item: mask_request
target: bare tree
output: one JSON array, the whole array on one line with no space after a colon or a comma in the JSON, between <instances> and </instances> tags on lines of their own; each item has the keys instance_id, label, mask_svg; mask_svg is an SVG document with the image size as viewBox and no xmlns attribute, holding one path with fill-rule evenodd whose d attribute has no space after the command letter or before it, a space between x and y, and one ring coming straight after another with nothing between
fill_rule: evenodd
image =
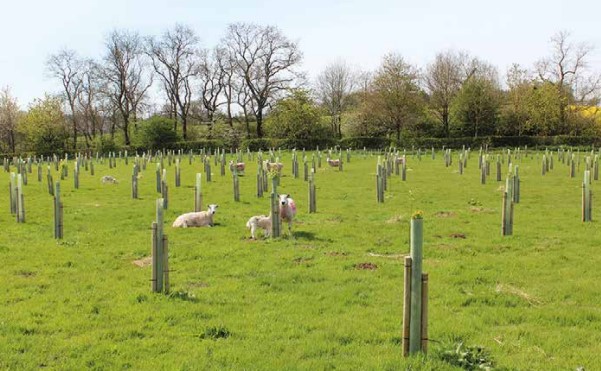
<instances>
[{"instance_id":1,"label":"bare tree","mask_svg":"<svg viewBox=\"0 0 601 371\"><path fill-rule=\"evenodd\" d=\"M236 93L236 100L237 104L241 107L245 124L247 138L251 138L250 124L251 113L255 111L253 104L253 98L248 87L241 79L235 87Z\"/></svg>"},{"instance_id":2,"label":"bare tree","mask_svg":"<svg viewBox=\"0 0 601 371\"><path fill-rule=\"evenodd\" d=\"M2 141L8 145L10 152L14 154L16 151L16 137L19 109L17 101L12 95L9 88L6 87L0 91L0 137Z\"/></svg>"},{"instance_id":3,"label":"bare tree","mask_svg":"<svg viewBox=\"0 0 601 371\"><path fill-rule=\"evenodd\" d=\"M464 56L460 53L456 53L451 51L438 53L435 58L434 62L427 66L424 78L426 88L430 95L430 104L434 111L438 116L442 125L444 135L448 137L450 134L449 125L450 127L450 106L452 101L460 90L464 80L467 77L462 69Z\"/></svg>"},{"instance_id":4,"label":"bare tree","mask_svg":"<svg viewBox=\"0 0 601 371\"><path fill-rule=\"evenodd\" d=\"M101 93L102 87L100 77L100 66L90 59L85 64L81 92L78 96L77 104L80 117L80 130L84 135L86 141L86 145L89 146L89 142L93 140L98 133L102 133L104 121L103 113L104 101Z\"/></svg>"},{"instance_id":5,"label":"bare tree","mask_svg":"<svg viewBox=\"0 0 601 371\"><path fill-rule=\"evenodd\" d=\"M145 98L148 90L152 83L152 78L147 76L145 72L143 57L143 44L140 36L136 33L124 31L113 31L106 40L106 53L104 57L104 64L101 75L105 82L105 92L119 114L119 118L124 135L126 146L131 144L129 129L130 122L134 122Z\"/></svg>"},{"instance_id":6,"label":"bare tree","mask_svg":"<svg viewBox=\"0 0 601 371\"><path fill-rule=\"evenodd\" d=\"M491 81L497 81L498 79L496 68L490 64L475 57L471 57L468 53L461 51L444 51L436 55L435 59L431 64L427 66L424 78L425 87L430 95L430 105L440 120L443 130L444 135L448 137L450 134L450 107L452 102L459 92L464 83L468 80L474 77L480 78Z\"/></svg>"},{"instance_id":7,"label":"bare tree","mask_svg":"<svg viewBox=\"0 0 601 371\"><path fill-rule=\"evenodd\" d=\"M241 80L239 76L236 76L235 62L231 54L227 48L217 47L215 50L215 55L218 66L221 70L220 74L221 78L220 84L222 88L223 95L225 99L226 113L227 121L231 129L233 127L232 106L234 102L236 90L235 86L237 82L236 80Z\"/></svg>"},{"instance_id":8,"label":"bare tree","mask_svg":"<svg viewBox=\"0 0 601 371\"><path fill-rule=\"evenodd\" d=\"M239 74L244 79L254 101L255 114L257 125L257 137L263 137L262 127L264 114L267 107L281 92L290 87L295 78L294 68L303 58L296 42L290 41L277 27L242 23L230 24L224 41L233 56Z\"/></svg>"},{"instance_id":9,"label":"bare tree","mask_svg":"<svg viewBox=\"0 0 601 371\"><path fill-rule=\"evenodd\" d=\"M198 72L197 50L198 38L192 29L186 26L177 24L173 30L166 31L159 39L149 37L147 51L152 61L153 68L162 81L174 118L181 120L183 137L187 140L187 127L191 101L192 97L191 80Z\"/></svg>"},{"instance_id":10,"label":"bare tree","mask_svg":"<svg viewBox=\"0 0 601 371\"><path fill-rule=\"evenodd\" d=\"M341 127L341 114L348 108L350 101L349 97L355 87L355 76L350 67L343 61L328 65L319 75L317 81L317 91L319 99L324 107L327 109L332 119L332 130L340 137L342 136Z\"/></svg>"},{"instance_id":11,"label":"bare tree","mask_svg":"<svg viewBox=\"0 0 601 371\"><path fill-rule=\"evenodd\" d=\"M560 119L560 125L565 129L568 125L567 121L568 107L574 104L581 106L586 105L595 105L599 102L601 83L601 75L589 73L587 58L594 48L586 43L575 43L570 40L570 34L564 30L554 35L551 39L552 51L551 55L537 62L536 67L537 74L541 81L553 84L557 88L560 98L557 107Z\"/></svg>"},{"instance_id":12,"label":"bare tree","mask_svg":"<svg viewBox=\"0 0 601 371\"><path fill-rule=\"evenodd\" d=\"M212 51L204 51L202 54L198 75L200 80L200 99L206 113L207 119L209 123L209 130L212 131L214 116L220 106L225 102L220 101L222 91L224 86L222 85L223 79L223 70L220 65L219 58L219 53L217 49Z\"/></svg>"},{"instance_id":13,"label":"bare tree","mask_svg":"<svg viewBox=\"0 0 601 371\"><path fill-rule=\"evenodd\" d=\"M63 49L57 53L50 56L46 63L48 72L53 77L59 79L63 87L63 91L62 95L67 103L71 120L73 140L73 149L76 150L77 146L78 129L79 125L78 120L78 113L76 109L77 102L82 91L84 70L84 63L82 59L78 57L75 51L67 49Z\"/></svg>"}]
</instances>

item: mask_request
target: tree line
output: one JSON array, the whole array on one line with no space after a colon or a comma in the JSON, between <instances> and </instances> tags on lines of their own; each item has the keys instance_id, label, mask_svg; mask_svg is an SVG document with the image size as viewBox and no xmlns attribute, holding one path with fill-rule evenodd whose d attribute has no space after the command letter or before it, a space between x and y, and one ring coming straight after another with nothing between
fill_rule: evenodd
<instances>
[{"instance_id":1,"label":"tree line","mask_svg":"<svg viewBox=\"0 0 601 371\"><path fill-rule=\"evenodd\" d=\"M129 30L114 30L105 37L103 55L91 59L82 57L75 50L61 49L47 58L46 73L60 86L60 93L46 95L33 101L25 111L21 111L8 86L0 92L0 144L3 152L33 151L43 153L95 148L108 143L128 146L155 141L193 141L201 139L228 138L235 142L245 139L270 137L305 140L350 137L385 137L398 141L415 137L476 137L490 135L512 136L599 135L601 123L599 109L601 78L588 64L592 45L574 42L568 32L560 32L551 37L549 54L530 67L513 64L502 76L494 65L464 51L440 51L426 67L413 65L398 53L384 55L378 68L372 71L359 71L343 60L329 64L311 81L301 69L303 55L298 43L285 35L277 27L235 22L228 26L219 44L211 48L203 47L199 37L191 27L179 24L157 36L144 36ZM160 92L161 105L157 106L151 88Z\"/></svg>"}]
</instances>

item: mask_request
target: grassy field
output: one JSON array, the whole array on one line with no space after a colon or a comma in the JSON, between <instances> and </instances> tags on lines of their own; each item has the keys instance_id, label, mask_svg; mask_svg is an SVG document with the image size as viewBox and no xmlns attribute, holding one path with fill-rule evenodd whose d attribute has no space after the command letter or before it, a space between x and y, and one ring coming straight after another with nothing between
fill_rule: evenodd
<instances>
[{"instance_id":1,"label":"grassy field","mask_svg":"<svg viewBox=\"0 0 601 371\"><path fill-rule=\"evenodd\" d=\"M25 189L26 224L17 224L9 212L8 191L0 201L0 261L0 369L193 369L455 369L439 355L459 342L485 347L498 368L529 370L595 369L601 362L601 309L598 289L601 237L597 221L585 224L579 220L583 163L575 178L570 178L568 167L555 161L555 169L543 177L537 153L519 161L522 183L520 204L516 205L513 237L500 236L502 184L492 177L482 186L474 152L463 175L458 174L456 163L446 168L440 152L435 159L409 157L406 183L393 174L383 204L376 204L375 183L376 156L355 154L342 173L324 166L317 171L317 214L307 214L307 183L292 177L288 152L280 190L295 198L299 211L292 238L253 241L244 225L250 216L269 212L269 197L255 197L256 164L247 161L247 175L240 178L241 202L233 202L231 173L220 177L218 167L213 166L213 183L203 182L204 204L219 203L215 228L172 229L171 224L177 215L193 210L194 176L204 170L198 158L191 167L183 157L181 188L174 187L174 167L168 167L170 197L164 232L169 236L172 295L150 293L150 267L138 267L132 262L150 255L151 224L155 214L155 166L151 163L140 180L140 200L130 199L131 166L119 161L116 170L97 163L95 177L82 172L79 190L74 190L72 175L61 183L64 206L64 240L53 240L52 201L45 181L39 184L34 170ZM416 209L424 210L424 269L430 276L430 354L404 359L401 354L403 263L399 255L409 252L409 216ZM122 182L116 185L100 183L101 175L113 175ZM373 263L378 269L356 269L360 263Z\"/></svg>"}]
</instances>

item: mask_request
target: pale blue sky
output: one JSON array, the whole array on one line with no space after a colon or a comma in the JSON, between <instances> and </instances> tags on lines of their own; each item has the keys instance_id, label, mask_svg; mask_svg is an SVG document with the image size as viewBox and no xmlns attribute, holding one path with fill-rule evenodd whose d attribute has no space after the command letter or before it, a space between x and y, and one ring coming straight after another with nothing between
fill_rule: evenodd
<instances>
[{"instance_id":1,"label":"pale blue sky","mask_svg":"<svg viewBox=\"0 0 601 371\"><path fill-rule=\"evenodd\" d=\"M157 34L179 22L194 27L206 47L214 46L223 35L227 24L240 21L277 25L290 38L299 41L304 55L303 68L312 78L328 63L342 59L361 69L375 69L384 53L393 51L401 53L409 61L423 67L440 51L448 49L465 50L496 65L502 74L513 61L531 67L536 60L549 53L549 38L558 30L569 30L575 40L591 42L599 49L592 55L591 64L594 69L601 70L601 1L529 1L525 0L481 1L401 1L374 0L368 1L251 1L131 0L0 0L0 86L10 86L22 107L46 91L58 91L60 85L46 76L44 63L48 55L64 47L75 49L83 56L98 58L103 52L103 39L110 30L120 28L136 30L143 34Z\"/></svg>"}]
</instances>

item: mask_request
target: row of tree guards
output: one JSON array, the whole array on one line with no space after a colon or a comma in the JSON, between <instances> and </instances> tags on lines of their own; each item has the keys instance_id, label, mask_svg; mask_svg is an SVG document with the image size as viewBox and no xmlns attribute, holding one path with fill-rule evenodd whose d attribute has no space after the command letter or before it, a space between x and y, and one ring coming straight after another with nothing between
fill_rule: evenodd
<instances>
[{"instance_id":1,"label":"row of tree guards","mask_svg":"<svg viewBox=\"0 0 601 371\"><path fill-rule=\"evenodd\" d=\"M402 181L406 181L407 163L405 153L401 156L397 151L385 153L383 161L379 155L376 170L376 187L377 203L384 203L384 192L388 190L388 178L392 175L393 169L396 175L400 175Z\"/></svg>"},{"instance_id":2,"label":"row of tree guards","mask_svg":"<svg viewBox=\"0 0 601 371\"><path fill-rule=\"evenodd\" d=\"M9 188L11 214L15 216L19 224L25 222L25 204L23 186L27 184L27 174L32 172L33 164L37 165L37 180L42 181L42 163L47 162L47 181L49 194L54 197L54 234L56 238L62 238L63 234L62 202L60 202L60 187L56 187L51 171L51 164L59 173L62 181L69 176L67 160L69 155L62 159L55 155L51 157L38 157L3 159L3 169L10 173L11 163L15 166L17 173L11 173ZM496 155L496 178L499 182L501 175L501 164L507 162L509 167L503 199L502 212L502 235L511 235L513 231L514 204L519 203L520 191L520 179L517 165L512 169L512 159L520 160L529 155L528 148L512 151L508 149ZM402 153L390 147L385 153L384 160L378 157L376 180L377 202L384 202L384 192L387 188L387 180L394 168L394 173L406 181L406 149ZM177 151L157 152L155 157L157 162L157 189L164 203L164 208L168 208L169 201L167 177L164 161L175 165L175 186L181 186L181 159L185 152ZM599 156L594 149L583 159L586 168L582 185L582 222L592 221L592 199L591 180L599 180ZM554 156L561 163L569 166L569 177L574 177L581 164L580 152L562 149L555 151L545 150L541 156L541 174L545 175L554 168ZM316 212L316 197L315 176L317 167L320 167L322 154L319 150L313 153L310 165L304 150L302 154L305 173L305 179L308 183L309 213ZM105 157L96 153L95 162L93 156L79 154L74 157L73 180L75 189L79 189L79 176L82 168L94 175L94 162L105 164ZM148 162L154 161L152 154L135 155L131 183L132 198L138 198L138 186L140 171L145 169ZM210 151L201 150L200 154L206 171L206 181L211 182L211 155L216 164L226 165L225 149L217 149L213 156ZM490 172L490 163L492 158L485 147L479 150L478 162L484 184ZM268 175L262 166L258 166L257 175L257 196L261 198L268 187ZM123 153L110 152L106 158L110 168L116 167L119 160L129 161L129 156L127 150ZM194 210L198 211L202 210L201 176L198 172L194 195ZM464 147L459 153L459 174L466 167L471 150ZM240 201L238 172L234 166L233 173L234 200ZM450 166L453 162L451 149L443 149L443 156L446 166ZM280 151L270 150L267 154L270 162L279 162ZM298 177L298 153L294 149L292 173ZM412 149L412 156L421 161L422 149ZM244 154L241 150L234 152L239 163L243 160ZM263 161L263 152L259 151L257 155L257 162L261 165ZM248 160L254 159L256 155L247 149ZM351 151L346 149L346 161L351 162ZM193 152L189 151L188 156L190 165L194 159ZM281 178L275 175L276 188ZM337 154L342 158L343 153L341 149ZM367 150L363 148L363 155L367 156ZM436 157L432 147L432 159ZM333 155L331 148L327 156ZM536 152L537 159L540 153Z\"/></svg>"}]
</instances>

